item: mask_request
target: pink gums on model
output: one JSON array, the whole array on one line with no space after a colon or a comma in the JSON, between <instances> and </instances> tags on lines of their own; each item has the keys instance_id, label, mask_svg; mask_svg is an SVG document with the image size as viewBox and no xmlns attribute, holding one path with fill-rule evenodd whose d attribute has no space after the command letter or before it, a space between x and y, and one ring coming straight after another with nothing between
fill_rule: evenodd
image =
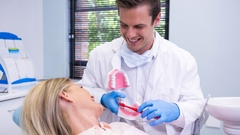
<instances>
[{"instance_id":1,"label":"pink gums on model","mask_svg":"<svg viewBox=\"0 0 240 135\"><path fill-rule=\"evenodd\" d=\"M139 106L136 104L135 104L131 107L126 105L123 103L119 103L120 108L119 106L119 108L120 112L124 114L125 115L132 117L135 117L142 113L143 112L142 110L139 114L138 110ZM158 119L161 117L158 116L153 119Z\"/></svg>"},{"instance_id":2,"label":"pink gums on model","mask_svg":"<svg viewBox=\"0 0 240 135\"><path fill-rule=\"evenodd\" d=\"M109 74L108 88L111 90L113 90L129 87L130 85L129 80L125 72L121 71L117 69L112 70Z\"/></svg>"},{"instance_id":3,"label":"pink gums on model","mask_svg":"<svg viewBox=\"0 0 240 135\"><path fill-rule=\"evenodd\" d=\"M125 115L132 117L135 117L141 114L142 113L139 113L136 111L139 106L136 104L135 104L131 107L129 108L137 108L133 110L128 108L129 107L124 107L120 105L119 110L119 111Z\"/></svg>"}]
</instances>

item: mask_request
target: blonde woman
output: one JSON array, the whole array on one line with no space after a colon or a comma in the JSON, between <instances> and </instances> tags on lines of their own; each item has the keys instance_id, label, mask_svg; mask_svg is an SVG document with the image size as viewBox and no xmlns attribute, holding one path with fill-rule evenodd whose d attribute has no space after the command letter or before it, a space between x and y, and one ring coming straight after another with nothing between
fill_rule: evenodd
<instances>
[{"instance_id":1,"label":"blonde woman","mask_svg":"<svg viewBox=\"0 0 240 135\"><path fill-rule=\"evenodd\" d=\"M21 113L21 126L23 134L36 135L97 135L118 135L122 134L129 135L133 133L140 135L147 135L143 132L134 127L124 123L117 122L109 125L105 123L98 123L97 119L99 118L103 111L103 107L95 102L94 101L94 97L90 95L88 91L82 88L82 86L75 84L66 78L55 78L40 83L33 87L29 93L25 98Z\"/></svg>"}]
</instances>

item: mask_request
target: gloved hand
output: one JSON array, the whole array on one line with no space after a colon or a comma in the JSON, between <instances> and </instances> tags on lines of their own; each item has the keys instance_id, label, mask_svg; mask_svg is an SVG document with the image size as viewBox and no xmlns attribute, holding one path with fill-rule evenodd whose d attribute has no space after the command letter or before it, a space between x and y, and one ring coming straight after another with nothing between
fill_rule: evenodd
<instances>
[{"instance_id":1,"label":"gloved hand","mask_svg":"<svg viewBox=\"0 0 240 135\"><path fill-rule=\"evenodd\" d=\"M140 112L144 109L145 109L142 113L141 116L143 118L147 116L147 120L149 120L151 119L159 116L160 118L150 123L151 126L154 126L160 124L164 122L171 122L175 120L179 117L180 113L180 111L178 105L174 103L171 103L160 100L151 100L153 101L148 101L144 103L138 108L138 112ZM147 109L144 108L149 107Z\"/></svg>"},{"instance_id":2,"label":"gloved hand","mask_svg":"<svg viewBox=\"0 0 240 135\"><path fill-rule=\"evenodd\" d=\"M112 92L105 94L101 97L101 103L112 112L116 114L118 114L118 111L119 105L116 98L118 97L125 98L126 96L126 95L120 92L118 92L112 91Z\"/></svg>"}]
</instances>

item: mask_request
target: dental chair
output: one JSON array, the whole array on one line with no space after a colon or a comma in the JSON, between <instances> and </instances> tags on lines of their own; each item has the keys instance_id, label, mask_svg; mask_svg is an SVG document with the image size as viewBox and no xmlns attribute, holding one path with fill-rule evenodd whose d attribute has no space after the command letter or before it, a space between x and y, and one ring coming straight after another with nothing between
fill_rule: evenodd
<instances>
[{"instance_id":1,"label":"dental chair","mask_svg":"<svg viewBox=\"0 0 240 135\"><path fill-rule=\"evenodd\" d=\"M209 114L208 113L205 109L204 107L204 109L200 117L195 121L193 130L192 131L192 135L200 135L200 130L208 118ZM18 108L14 111L12 118L15 124L17 124L20 128L21 126L21 116L22 106ZM206 107L207 104L207 100L206 103L205 107Z\"/></svg>"},{"instance_id":2,"label":"dental chair","mask_svg":"<svg viewBox=\"0 0 240 135\"><path fill-rule=\"evenodd\" d=\"M20 128L21 126L21 116L22 106L21 106L17 108L14 112L12 116L12 118L15 124L17 124Z\"/></svg>"}]
</instances>

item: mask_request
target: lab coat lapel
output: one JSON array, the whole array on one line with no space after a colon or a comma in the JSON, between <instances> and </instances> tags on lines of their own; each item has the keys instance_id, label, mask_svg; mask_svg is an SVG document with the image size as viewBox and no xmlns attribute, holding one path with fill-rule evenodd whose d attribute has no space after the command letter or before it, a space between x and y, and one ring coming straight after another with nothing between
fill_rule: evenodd
<instances>
[{"instance_id":1,"label":"lab coat lapel","mask_svg":"<svg viewBox=\"0 0 240 135\"><path fill-rule=\"evenodd\" d=\"M116 53L115 53L111 61L113 69L119 69L120 71L121 67L121 57L119 52L118 52Z\"/></svg>"},{"instance_id":2,"label":"lab coat lapel","mask_svg":"<svg viewBox=\"0 0 240 135\"><path fill-rule=\"evenodd\" d=\"M149 75L145 93L144 102L151 100L155 100L157 96L156 97L157 91L155 89L156 86L158 82L157 81L161 76L163 73L163 71L167 71L164 69L168 67L166 66L168 62L165 53L167 50L167 43L164 43L165 41L157 32L156 37L156 41L159 43L156 45L159 45L157 55L156 55L152 64L152 66L150 70L150 75Z\"/></svg>"},{"instance_id":3,"label":"lab coat lapel","mask_svg":"<svg viewBox=\"0 0 240 135\"><path fill-rule=\"evenodd\" d=\"M120 49L123 43L124 43L124 40L121 36L122 42L116 43L118 44L113 45L112 49L116 52L113 57L111 61L113 69L117 69L121 70L121 61L120 50L122 49Z\"/></svg>"}]
</instances>

